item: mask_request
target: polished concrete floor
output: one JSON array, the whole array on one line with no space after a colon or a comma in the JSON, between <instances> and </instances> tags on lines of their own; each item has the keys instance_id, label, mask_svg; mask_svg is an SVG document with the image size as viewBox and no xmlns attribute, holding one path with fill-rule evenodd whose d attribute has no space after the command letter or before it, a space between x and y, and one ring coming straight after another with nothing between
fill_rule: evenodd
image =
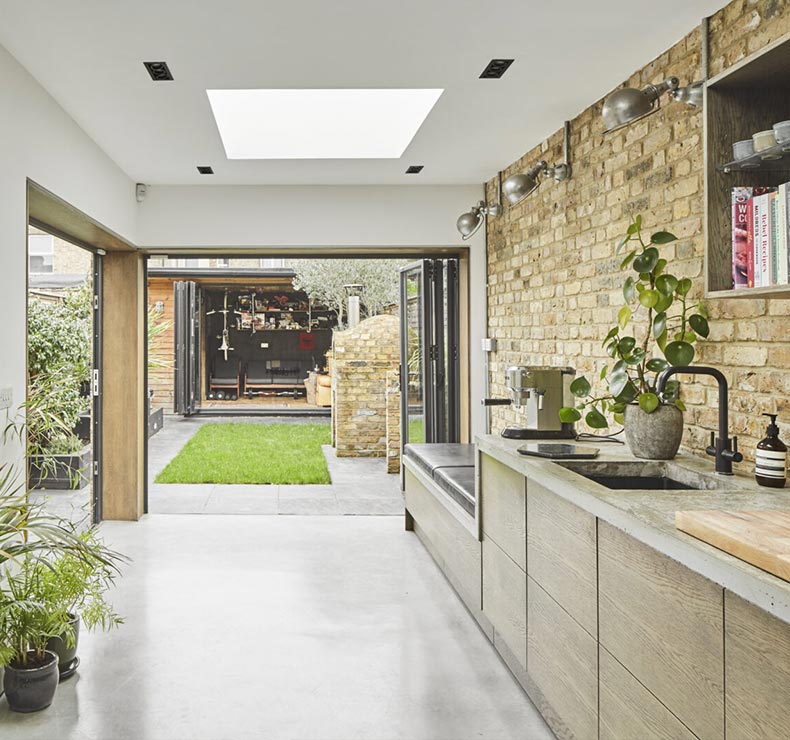
<instances>
[{"instance_id":1,"label":"polished concrete floor","mask_svg":"<svg viewBox=\"0 0 790 740\"><path fill-rule=\"evenodd\" d=\"M108 522L101 526L107 541L133 558L112 599L127 621L118 631L83 636L80 647L82 663L77 676L61 685L51 708L33 715L13 715L0 698L0 737L4 740L113 740L118 739L219 740L270 739L277 740L497 739L542 740L552 735L414 535L405 531L398 517L152 515L137 523Z\"/></svg>"}]
</instances>

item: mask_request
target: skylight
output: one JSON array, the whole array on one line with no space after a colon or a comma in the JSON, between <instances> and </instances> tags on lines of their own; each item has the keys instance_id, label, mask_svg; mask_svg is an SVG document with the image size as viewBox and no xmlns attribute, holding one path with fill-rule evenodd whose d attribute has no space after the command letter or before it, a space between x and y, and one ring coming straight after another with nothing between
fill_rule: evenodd
<instances>
[{"instance_id":1,"label":"skylight","mask_svg":"<svg viewBox=\"0 0 790 740\"><path fill-rule=\"evenodd\" d=\"M403 154L441 95L442 89L246 89L242 90L206 90L228 159L397 159Z\"/></svg>"}]
</instances>

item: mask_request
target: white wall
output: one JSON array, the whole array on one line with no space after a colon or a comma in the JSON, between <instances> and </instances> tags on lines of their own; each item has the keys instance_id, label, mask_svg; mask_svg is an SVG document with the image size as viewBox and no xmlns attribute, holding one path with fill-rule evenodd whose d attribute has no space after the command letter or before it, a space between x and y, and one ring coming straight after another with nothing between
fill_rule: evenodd
<instances>
[{"instance_id":1,"label":"white wall","mask_svg":"<svg viewBox=\"0 0 790 740\"><path fill-rule=\"evenodd\" d=\"M165 247L169 251L199 247L331 246L442 247L462 244L454 227L457 216L482 197L482 186L326 187L261 187L249 186L151 187L146 201L136 204L133 183L4 48L0 47L0 192L0 310L5 318L0 324L0 386L12 386L15 406L24 401L26 382L26 182L28 177L134 244L149 247ZM471 323L473 432L483 430L483 416L479 406L483 385L480 340L485 330L485 263L483 231L468 243L471 248Z\"/></svg>"},{"instance_id":2,"label":"white wall","mask_svg":"<svg viewBox=\"0 0 790 740\"><path fill-rule=\"evenodd\" d=\"M457 217L483 197L483 186L380 186L376 187L208 186L152 186L139 209L138 244L146 248L161 249L170 253L196 247L233 247L238 249L261 247L300 247L358 246L398 248L417 247L443 247L463 245L455 226ZM480 402L484 392L481 340L485 331L486 290L485 241L482 228L467 244L471 251L470 320L472 434L483 433L485 417Z\"/></svg>"},{"instance_id":3,"label":"white wall","mask_svg":"<svg viewBox=\"0 0 790 740\"><path fill-rule=\"evenodd\" d=\"M75 123L4 48L0 47L0 199L0 315L4 316L0 324L0 386L12 386L15 407L24 402L26 383L26 179L30 178L128 239L134 242L137 213L133 183Z\"/></svg>"}]
</instances>

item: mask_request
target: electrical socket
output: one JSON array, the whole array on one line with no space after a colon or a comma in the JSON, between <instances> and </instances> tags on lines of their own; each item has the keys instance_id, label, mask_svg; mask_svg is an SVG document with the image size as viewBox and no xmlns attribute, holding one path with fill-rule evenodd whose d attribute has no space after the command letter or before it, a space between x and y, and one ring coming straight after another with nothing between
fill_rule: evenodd
<instances>
[{"instance_id":1,"label":"electrical socket","mask_svg":"<svg viewBox=\"0 0 790 740\"><path fill-rule=\"evenodd\" d=\"M0 410L5 409L11 408L13 401L13 389L9 385L4 387L0 388Z\"/></svg>"}]
</instances>

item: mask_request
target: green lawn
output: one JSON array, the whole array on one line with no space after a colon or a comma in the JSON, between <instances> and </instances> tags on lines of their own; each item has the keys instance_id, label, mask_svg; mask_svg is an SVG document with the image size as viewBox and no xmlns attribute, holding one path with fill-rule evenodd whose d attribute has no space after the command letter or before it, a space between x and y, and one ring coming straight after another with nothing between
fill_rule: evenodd
<instances>
[{"instance_id":1,"label":"green lawn","mask_svg":"<svg viewBox=\"0 0 790 740\"><path fill-rule=\"evenodd\" d=\"M327 484L331 482L321 445L330 443L330 424L256 424L230 423L204 425L157 477L156 483L275 484Z\"/></svg>"},{"instance_id":2,"label":"green lawn","mask_svg":"<svg viewBox=\"0 0 790 740\"><path fill-rule=\"evenodd\" d=\"M424 421L422 417L414 418L409 419L408 428L408 443L425 443L425 438Z\"/></svg>"}]
</instances>

